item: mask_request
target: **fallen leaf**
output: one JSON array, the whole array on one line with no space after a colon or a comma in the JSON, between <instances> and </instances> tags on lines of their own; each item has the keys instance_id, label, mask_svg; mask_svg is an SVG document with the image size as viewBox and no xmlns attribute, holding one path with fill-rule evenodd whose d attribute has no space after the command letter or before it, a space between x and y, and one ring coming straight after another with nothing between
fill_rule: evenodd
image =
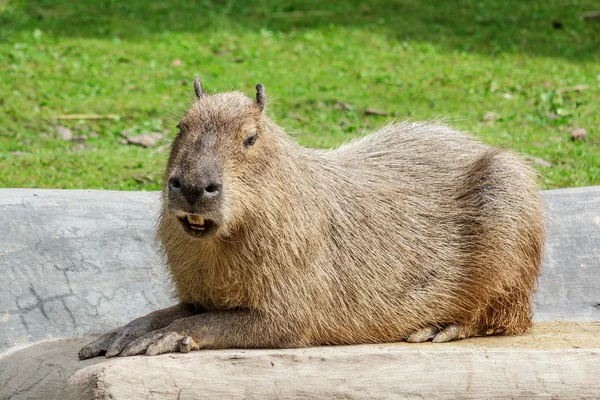
<instances>
[{"instance_id":1,"label":"fallen leaf","mask_svg":"<svg viewBox=\"0 0 600 400\"><path fill-rule=\"evenodd\" d=\"M368 115L386 116L389 114L386 112L378 109L372 108L368 108L366 109L365 110L365 114Z\"/></svg>"},{"instance_id":2,"label":"fallen leaf","mask_svg":"<svg viewBox=\"0 0 600 400\"><path fill-rule=\"evenodd\" d=\"M585 20L600 19L600 11L591 11L593 12L588 12L581 15L581 18Z\"/></svg>"},{"instance_id":3,"label":"fallen leaf","mask_svg":"<svg viewBox=\"0 0 600 400\"><path fill-rule=\"evenodd\" d=\"M587 136L587 133L585 129L581 128L576 128L571 131L571 140L575 141L578 140L582 140L580 141L586 140Z\"/></svg>"},{"instance_id":4,"label":"fallen leaf","mask_svg":"<svg viewBox=\"0 0 600 400\"><path fill-rule=\"evenodd\" d=\"M61 125L57 125L55 128L58 133L62 139L68 141L72 140L73 136L72 131L68 128Z\"/></svg>"},{"instance_id":5,"label":"fallen leaf","mask_svg":"<svg viewBox=\"0 0 600 400\"><path fill-rule=\"evenodd\" d=\"M343 110L349 111L353 109L354 107L349 103L340 101L336 101L335 103L335 107L338 108L345 109Z\"/></svg>"},{"instance_id":6,"label":"fallen leaf","mask_svg":"<svg viewBox=\"0 0 600 400\"><path fill-rule=\"evenodd\" d=\"M500 115L496 113L489 111L485 113L483 117L484 121L488 121L489 122L494 121L500 118Z\"/></svg>"},{"instance_id":7,"label":"fallen leaf","mask_svg":"<svg viewBox=\"0 0 600 400\"><path fill-rule=\"evenodd\" d=\"M290 112L288 112L287 115L290 118L303 122L307 122L308 120L308 119L301 115L296 113Z\"/></svg>"},{"instance_id":8,"label":"fallen leaf","mask_svg":"<svg viewBox=\"0 0 600 400\"><path fill-rule=\"evenodd\" d=\"M325 17L335 15L335 11L323 10L311 10L307 11L290 11L278 12L270 14L270 17L275 18L291 18L314 17Z\"/></svg>"},{"instance_id":9,"label":"fallen leaf","mask_svg":"<svg viewBox=\"0 0 600 400\"><path fill-rule=\"evenodd\" d=\"M241 63L245 61L245 58L240 56L241 57L235 57L231 59L231 61L237 63Z\"/></svg>"},{"instance_id":10,"label":"fallen leaf","mask_svg":"<svg viewBox=\"0 0 600 400\"><path fill-rule=\"evenodd\" d=\"M580 84L575 86L560 88L556 91L559 93L561 93L575 91L582 91L587 89L591 86L583 84Z\"/></svg>"},{"instance_id":11,"label":"fallen leaf","mask_svg":"<svg viewBox=\"0 0 600 400\"><path fill-rule=\"evenodd\" d=\"M119 134L121 137L128 138L133 132L133 128L129 128L120 132Z\"/></svg>"},{"instance_id":12,"label":"fallen leaf","mask_svg":"<svg viewBox=\"0 0 600 400\"><path fill-rule=\"evenodd\" d=\"M541 158L526 154L522 156L524 157L523 158L527 160L533 164L536 165L543 167L549 167L553 164Z\"/></svg>"},{"instance_id":13,"label":"fallen leaf","mask_svg":"<svg viewBox=\"0 0 600 400\"><path fill-rule=\"evenodd\" d=\"M59 119L119 119L120 117L119 115L115 114L66 114L62 115L57 115L56 118Z\"/></svg>"},{"instance_id":14,"label":"fallen leaf","mask_svg":"<svg viewBox=\"0 0 600 400\"><path fill-rule=\"evenodd\" d=\"M152 174L148 174L150 175L135 175L130 177L136 182L140 184L146 184L153 183L155 179L155 176Z\"/></svg>"},{"instance_id":15,"label":"fallen leaf","mask_svg":"<svg viewBox=\"0 0 600 400\"><path fill-rule=\"evenodd\" d=\"M83 142L87 141L87 136L83 135L77 135L79 136L75 136L71 139L74 141Z\"/></svg>"},{"instance_id":16,"label":"fallen leaf","mask_svg":"<svg viewBox=\"0 0 600 400\"><path fill-rule=\"evenodd\" d=\"M128 137L126 141L130 144L137 145L148 148L149 147L154 147L157 143L157 141L163 138L163 134L156 132L152 132L150 133L145 133L140 135Z\"/></svg>"},{"instance_id":17,"label":"fallen leaf","mask_svg":"<svg viewBox=\"0 0 600 400\"><path fill-rule=\"evenodd\" d=\"M231 53L232 52L226 49L221 48L219 49L213 49L213 54L217 56L223 56Z\"/></svg>"},{"instance_id":18,"label":"fallen leaf","mask_svg":"<svg viewBox=\"0 0 600 400\"><path fill-rule=\"evenodd\" d=\"M182 65L183 63L181 59L177 58L173 60L171 64L174 67L178 67Z\"/></svg>"}]
</instances>

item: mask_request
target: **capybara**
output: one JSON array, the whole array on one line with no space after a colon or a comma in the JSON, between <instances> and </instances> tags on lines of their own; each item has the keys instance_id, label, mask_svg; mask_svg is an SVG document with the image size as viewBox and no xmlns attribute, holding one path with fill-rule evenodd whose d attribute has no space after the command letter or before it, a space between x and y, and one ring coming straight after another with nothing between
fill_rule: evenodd
<instances>
[{"instance_id":1,"label":"capybara","mask_svg":"<svg viewBox=\"0 0 600 400\"><path fill-rule=\"evenodd\" d=\"M430 340L440 342L492 334L520 334L529 328L532 316L531 298L539 275L545 235L542 201L537 190L536 174L510 151L491 148L462 133L438 123L406 122L387 126L332 150L318 150L301 147L265 115L266 97L263 85L258 85L255 101L239 92L206 94L198 78L194 82L196 98L179 125L179 132L173 143L164 180L163 203L157 232L180 304L145 316L106 334L80 351L80 357L150 354L208 348L286 348L321 345Z\"/></svg>"}]
</instances>

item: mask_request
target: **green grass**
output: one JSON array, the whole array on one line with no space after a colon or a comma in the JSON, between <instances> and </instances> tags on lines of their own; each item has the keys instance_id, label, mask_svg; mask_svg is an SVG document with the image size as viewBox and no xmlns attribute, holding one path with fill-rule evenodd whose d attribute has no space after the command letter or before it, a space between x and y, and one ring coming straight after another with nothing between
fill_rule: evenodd
<instances>
[{"instance_id":1,"label":"green grass","mask_svg":"<svg viewBox=\"0 0 600 400\"><path fill-rule=\"evenodd\" d=\"M474 1L460 0L344 1L336 2L276 0L248 1L132 0L124 1L0 0L0 187L97 188L131 190L158 190L168 150L168 138L155 148L146 149L119 144L119 132L130 128L137 132L160 131L171 137L179 116L191 99L193 75L200 75L208 92L240 89L252 96L255 83L265 84L270 101L268 114L306 146L332 147L383 124L394 115L396 119L444 118L452 125L481 137L486 143L507 147L549 161L550 167L538 167L545 188L600 185L600 21L582 21L579 14L600 8L596 0L490 0ZM57 120L56 115L72 113L119 114L116 120ZM91 136L84 145L59 139L54 127L59 123L72 129L75 135ZM570 130L579 127L587 131L587 141L571 142ZM366 116L363 110L369 106L390 112L388 117ZM181 59L182 66L172 66L173 59ZM582 90L567 90L577 85L584 85ZM492 111L497 118L484 117Z\"/></svg>"}]
</instances>

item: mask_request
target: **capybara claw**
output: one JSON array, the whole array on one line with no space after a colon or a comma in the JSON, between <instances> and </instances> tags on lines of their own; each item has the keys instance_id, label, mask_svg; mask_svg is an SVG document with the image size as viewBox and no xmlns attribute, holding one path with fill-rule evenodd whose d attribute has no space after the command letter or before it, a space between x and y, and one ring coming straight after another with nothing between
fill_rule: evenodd
<instances>
[{"instance_id":1,"label":"capybara claw","mask_svg":"<svg viewBox=\"0 0 600 400\"><path fill-rule=\"evenodd\" d=\"M477 331L471 327L458 324L452 324L443 329L438 333L435 336L432 340L432 342L437 343L441 343L458 340L461 340L469 337L478 336Z\"/></svg>"},{"instance_id":2,"label":"capybara claw","mask_svg":"<svg viewBox=\"0 0 600 400\"><path fill-rule=\"evenodd\" d=\"M477 329L459 324L451 324L442 329L436 326L425 327L415 332L407 337L406 341L413 343L417 343L429 341L436 343L441 343L463 339L475 336L480 336Z\"/></svg>"},{"instance_id":3,"label":"capybara claw","mask_svg":"<svg viewBox=\"0 0 600 400\"><path fill-rule=\"evenodd\" d=\"M433 327L427 327L419 330L408 336L406 339L408 342L415 343L425 342L430 340L434 338L439 331L439 329Z\"/></svg>"}]
</instances>

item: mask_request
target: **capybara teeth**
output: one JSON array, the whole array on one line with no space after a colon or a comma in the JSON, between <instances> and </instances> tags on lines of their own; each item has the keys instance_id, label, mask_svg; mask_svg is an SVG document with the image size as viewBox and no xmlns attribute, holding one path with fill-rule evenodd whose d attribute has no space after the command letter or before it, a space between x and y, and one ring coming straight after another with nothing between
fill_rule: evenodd
<instances>
[{"instance_id":1,"label":"capybara teeth","mask_svg":"<svg viewBox=\"0 0 600 400\"><path fill-rule=\"evenodd\" d=\"M188 215L187 218L189 223L193 225L204 225L204 219L202 216L196 215Z\"/></svg>"}]
</instances>

